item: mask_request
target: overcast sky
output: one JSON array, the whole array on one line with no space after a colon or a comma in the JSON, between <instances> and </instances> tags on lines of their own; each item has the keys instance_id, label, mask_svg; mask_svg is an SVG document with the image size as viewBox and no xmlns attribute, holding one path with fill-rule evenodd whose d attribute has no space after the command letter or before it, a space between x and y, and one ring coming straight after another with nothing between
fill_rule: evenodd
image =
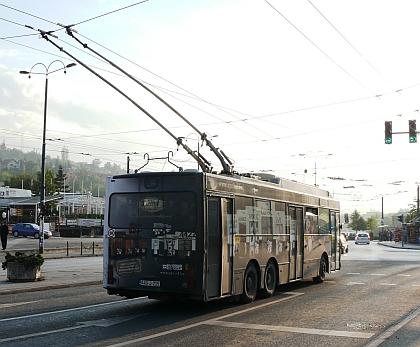
<instances>
[{"instance_id":1,"label":"overcast sky","mask_svg":"<svg viewBox=\"0 0 420 347\"><path fill-rule=\"evenodd\" d=\"M419 4L415 1L323 1L235 0L189 1L151 0L140 3L124 0L50 1L0 0L0 139L9 148L41 151L46 67L48 67L47 154L56 158L65 145L72 160L91 162L96 158L126 167L126 153L131 153L130 169L139 168L145 163L145 152L150 159L171 157L171 161L185 169L198 167L192 158L176 145L176 141L155 122L112 88L75 60L79 60L125 93L176 136L187 138L187 145L200 151L216 170L222 169L220 163L198 139L193 129L139 86L83 47L55 23L75 24L75 37L140 80L169 103L202 132L214 137L213 141L234 163L235 170L242 173L267 171L279 176L319 186L330 191L340 200L343 212L380 210L383 195L385 213L395 212L414 203L419 182L419 144L409 144L408 134L394 134L392 145L384 145L384 121L393 121L393 132L408 132L408 121L419 117L420 91ZM155 159L144 170L172 170L177 168L162 159ZM65 51L61 51L39 35L39 30L55 32L48 38ZM31 69L41 74L21 75L18 71ZM52 72L70 63L77 63L74 68Z\"/></svg>"}]
</instances>

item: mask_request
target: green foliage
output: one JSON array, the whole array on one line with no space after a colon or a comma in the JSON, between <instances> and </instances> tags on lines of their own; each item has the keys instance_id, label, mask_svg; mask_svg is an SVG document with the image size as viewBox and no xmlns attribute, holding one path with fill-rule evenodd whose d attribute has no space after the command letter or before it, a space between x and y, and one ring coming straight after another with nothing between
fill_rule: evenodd
<instances>
[{"instance_id":1,"label":"green foliage","mask_svg":"<svg viewBox=\"0 0 420 347\"><path fill-rule=\"evenodd\" d=\"M409 222L409 221L413 220L418 217L418 213L417 206L413 205L411 205L408 213L405 217L405 222Z\"/></svg>"},{"instance_id":2,"label":"green foliage","mask_svg":"<svg viewBox=\"0 0 420 347\"><path fill-rule=\"evenodd\" d=\"M30 265L41 266L44 262L45 260L42 255L38 254L32 254L28 255L28 254L22 252L16 251L14 255L13 255L9 252L6 253L5 260L6 261L2 262L2 267L4 271L7 267L7 264L11 262L16 263L21 263L25 265Z\"/></svg>"},{"instance_id":3,"label":"green foliage","mask_svg":"<svg viewBox=\"0 0 420 347\"><path fill-rule=\"evenodd\" d=\"M366 230L368 230L372 231L376 229L380 224L379 215L369 217L366 221Z\"/></svg>"},{"instance_id":4,"label":"green foliage","mask_svg":"<svg viewBox=\"0 0 420 347\"><path fill-rule=\"evenodd\" d=\"M366 222L364 219L357 210L354 210L350 217L351 222L348 224L349 228L350 228L357 231L364 230L366 230L367 226L366 227Z\"/></svg>"},{"instance_id":5,"label":"green foliage","mask_svg":"<svg viewBox=\"0 0 420 347\"><path fill-rule=\"evenodd\" d=\"M66 182L66 175L63 170L63 166L59 164L59 168L55 177L55 180L54 180L56 187L56 191L59 192L70 192L69 185L65 184Z\"/></svg>"},{"instance_id":6,"label":"green foliage","mask_svg":"<svg viewBox=\"0 0 420 347\"><path fill-rule=\"evenodd\" d=\"M78 193L90 191L93 196L105 196L105 180L108 175L122 174L126 172L118 165L107 162L104 167L100 167L101 161L98 159L93 159L92 164L84 163L76 163L69 160L67 148L63 147L61 161L57 158L51 158L48 154L45 159L45 177L46 195L52 195L56 192L63 191L64 179L66 176L64 192L73 192ZM18 161L22 161L20 167L9 171L4 168L0 172L0 181L11 188L22 188L22 181L24 189L30 189L35 197L40 195L41 177L41 157L40 153L33 151L25 153L15 148L7 148L4 142L0 146L0 160L11 159Z\"/></svg>"}]
</instances>

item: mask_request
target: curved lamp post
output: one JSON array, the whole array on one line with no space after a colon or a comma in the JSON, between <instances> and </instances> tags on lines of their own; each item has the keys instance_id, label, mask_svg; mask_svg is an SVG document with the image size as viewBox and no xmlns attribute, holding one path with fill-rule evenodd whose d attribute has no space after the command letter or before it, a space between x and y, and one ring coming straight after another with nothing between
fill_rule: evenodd
<instances>
[{"instance_id":1,"label":"curved lamp post","mask_svg":"<svg viewBox=\"0 0 420 347\"><path fill-rule=\"evenodd\" d=\"M44 108L43 129L41 163L41 175L40 198L40 226L39 249L39 254L43 254L44 246L44 232L45 192L45 165L46 129L47 98L48 86L48 75L53 73L57 71L64 70L64 73L66 73L66 69L77 65L73 63L66 65L60 60L55 60L49 64L48 67L42 63L37 63L33 65L30 71L20 71L20 74L28 74L30 79L32 74L41 74L45 75L45 91ZM49 72L51 65L56 62L59 62L64 66L60 68ZM32 72L33 68L38 65L42 65L45 69L45 72Z\"/></svg>"}]
</instances>

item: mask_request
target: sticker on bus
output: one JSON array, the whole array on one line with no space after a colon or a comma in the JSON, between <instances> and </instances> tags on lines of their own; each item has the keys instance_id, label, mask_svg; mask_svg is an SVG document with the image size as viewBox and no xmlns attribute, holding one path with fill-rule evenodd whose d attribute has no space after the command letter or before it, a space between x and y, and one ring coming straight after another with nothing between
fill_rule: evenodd
<instances>
[{"instance_id":1,"label":"sticker on bus","mask_svg":"<svg viewBox=\"0 0 420 347\"><path fill-rule=\"evenodd\" d=\"M139 285L141 286L156 287L160 287L160 281L143 280L139 280Z\"/></svg>"}]
</instances>

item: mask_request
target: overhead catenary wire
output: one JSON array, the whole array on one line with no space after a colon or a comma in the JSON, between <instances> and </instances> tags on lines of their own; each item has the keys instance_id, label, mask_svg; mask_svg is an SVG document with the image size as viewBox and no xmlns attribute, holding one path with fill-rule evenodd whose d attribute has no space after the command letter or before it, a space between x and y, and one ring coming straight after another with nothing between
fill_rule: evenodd
<instances>
[{"instance_id":1,"label":"overhead catenary wire","mask_svg":"<svg viewBox=\"0 0 420 347\"><path fill-rule=\"evenodd\" d=\"M363 56L347 39L326 17L310 0L307 0L323 18L327 21L342 38L352 47L354 51L356 51L365 62L372 68L386 81L385 77Z\"/></svg>"},{"instance_id":2,"label":"overhead catenary wire","mask_svg":"<svg viewBox=\"0 0 420 347\"><path fill-rule=\"evenodd\" d=\"M343 101L335 103L327 104L306 108L295 110L281 112L267 115L257 116L250 116L245 119L237 117L236 116L236 120L225 121L221 122L231 126L237 122L249 122L250 120L254 120L266 118L271 117L277 115L286 114L294 112L300 112L306 110L334 105L338 105L338 104L357 101L372 98L372 96L370 97L355 99L347 101ZM227 109L225 108L208 102L200 98L199 99L221 109ZM250 136L256 137L252 134L250 134L242 129L240 130ZM386 94L375 95L375 97L378 97ZM259 128L254 128L254 130L259 130ZM272 122L266 121L267 122L273 124ZM212 124L219 124L217 123L209 123ZM145 69L146 71L150 72L149 70ZM398 90L399 93L402 89ZM269 135L266 132L265 135ZM181 87L174 85L179 88ZM279 123L274 123L277 125ZM112 52L116 54L118 53ZM188 90L187 93L192 94L188 92ZM138 64L135 65L139 66ZM160 76L157 77L161 78ZM108 12L111 13L113 12ZM99 17L101 16L96 16ZM50 22L52 21L47 21Z\"/></svg>"},{"instance_id":3,"label":"overhead catenary wire","mask_svg":"<svg viewBox=\"0 0 420 347\"><path fill-rule=\"evenodd\" d=\"M228 121L230 122L225 122L223 123L230 124L232 122L236 122L234 121ZM258 117L255 118L258 119ZM295 136L297 135L292 135ZM248 119L247 118L247 120L248 120ZM242 121L243 121L243 120L242 119ZM274 140L275 140L275 139L274 138ZM264 139L264 141L265 141L265 140Z\"/></svg>"},{"instance_id":4,"label":"overhead catenary wire","mask_svg":"<svg viewBox=\"0 0 420 347\"><path fill-rule=\"evenodd\" d=\"M195 97L196 99L211 105L228 114L231 116L235 117L238 121L242 122L247 123L247 119L241 119L226 111L226 108L213 104L189 92L161 77L157 75L146 69L145 70L153 74L163 80L169 83ZM258 137L252 133L246 131L242 129L240 130L247 135L256 138ZM110 50L103 46L101 46L128 61L134 64L136 64L135 63ZM257 130L265 135L269 135L268 134L260 129L253 126L253 131ZM90 20L98 18L104 16L102 15L101 15L79 23L83 23ZM35 30L33 27L26 25L21 25L34 30ZM71 27L72 27L78 24L76 24L68 26L70 30L74 31ZM114 10L103 15L106 15L117 11L119 10ZM64 25L58 23L57 25L61 26L62 28L59 30L64 29ZM45 33L50 34L51 34L56 31L52 30ZM221 119L213 115L210 116L214 117L219 120ZM220 157L216 154L219 158L219 160L220 160L224 159L220 156ZM132 5L122 8L123 9L127 8L132 6ZM234 127L233 125L227 122L230 126ZM134 5L142 3L143 2L141 2L134 4ZM137 64L136 65L138 66L144 69L144 68ZM53 36L58 39L60 39L56 36ZM70 46L74 47L73 45L69 44ZM98 60L100 58L94 57ZM226 166L225 168L225 172L227 170ZM203 110L199 109L199 110L204 112ZM193 106L189 104L192 108ZM185 101L181 101L184 102L185 104ZM247 125L251 126L250 124ZM216 150L215 147L214 150Z\"/></svg>"},{"instance_id":5,"label":"overhead catenary wire","mask_svg":"<svg viewBox=\"0 0 420 347\"><path fill-rule=\"evenodd\" d=\"M347 75L361 86L365 88L366 88L362 83L353 76L346 70L341 66L319 47L307 36L298 28L288 19L276 8L267 0L264 1L276 12L281 16L295 29L304 37L316 48L326 57L341 70Z\"/></svg>"}]
</instances>

